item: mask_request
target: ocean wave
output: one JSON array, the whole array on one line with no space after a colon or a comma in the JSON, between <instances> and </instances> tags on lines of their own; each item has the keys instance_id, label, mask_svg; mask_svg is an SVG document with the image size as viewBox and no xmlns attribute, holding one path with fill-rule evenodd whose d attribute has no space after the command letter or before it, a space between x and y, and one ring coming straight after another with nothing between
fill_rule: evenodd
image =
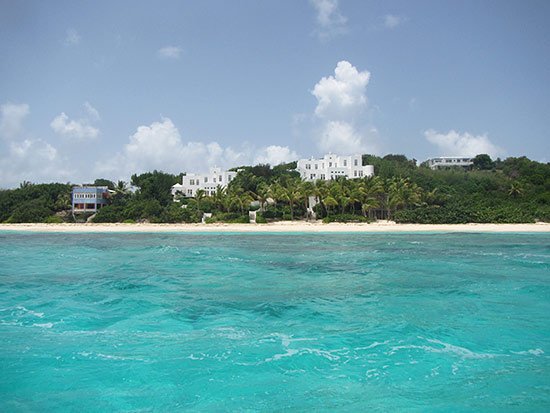
<instances>
[{"instance_id":1,"label":"ocean wave","mask_svg":"<svg viewBox=\"0 0 550 413\"><path fill-rule=\"evenodd\" d=\"M530 355L539 356L544 354L544 352L542 349L536 348L538 349L531 349L524 351L517 351L519 352L512 351L513 354L522 355Z\"/></svg>"},{"instance_id":2,"label":"ocean wave","mask_svg":"<svg viewBox=\"0 0 550 413\"><path fill-rule=\"evenodd\" d=\"M417 349L432 353L438 353L455 355L463 359L480 359L493 358L499 355L490 353L478 353L464 347L458 346L435 339L426 339L427 342L443 346L441 347L437 347L426 345L416 345L412 344L408 345L393 346L389 354L391 355L400 350L407 349Z\"/></svg>"}]
</instances>

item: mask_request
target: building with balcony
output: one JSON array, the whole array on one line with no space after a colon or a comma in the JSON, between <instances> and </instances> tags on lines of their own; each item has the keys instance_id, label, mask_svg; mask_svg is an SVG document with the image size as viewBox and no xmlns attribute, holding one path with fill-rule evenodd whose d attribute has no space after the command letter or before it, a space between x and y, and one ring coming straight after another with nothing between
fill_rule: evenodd
<instances>
[{"instance_id":1,"label":"building with balcony","mask_svg":"<svg viewBox=\"0 0 550 413\"><path fill-rule=\"evenodd\" d=\"M438 157L434 158L431 158L425 161L425 163L430 169L435 170L439 169L460 168L469 168L473 163L473 158L465 157Z\"/></svg>"},{"instance_id":2,"label":"building with balcony","mask_svg":"<svg viewBox=\"0 0 550 413\"><path fill-rule=\"evenodd\" d=\"M108 186L75 186L72 190L72 213L81 213L96 212L104 206L108 204L109 194Z\"/></svg>"},{"instance_id":3,"label":"building with balcony","mask_svg":"<svg viewBox=\"0 0 550 413\"><path fill-rule=\"evenodd\" d=\"M177 195L178 193L187 197L194 197L198 189L204 190L206 195L214 195L218 186L225 187L234 179L237 174L237 171L223 171L219 168L215 167L210 169L210 172L206 174L199 174L191 173L182 177L182 183L172 186L172 195Z\"/></svg>"},{"instance_id":4,"label":"building with balcony","mask_svg":"<svg viewBox=\"0 0 550 413\"><path fill-rule=\"evenodd\" d=\"M297 166L296 170L300 173L301 178L306 181L327 180L336 179L340 177L344 177L350 179L369 177L374 175L374 167L371 165L362 165L362 155L341 156L333 154L328 154L320 159L309 158L311 159L301 159L297 161Z\"/></svg>"}]
</instances>

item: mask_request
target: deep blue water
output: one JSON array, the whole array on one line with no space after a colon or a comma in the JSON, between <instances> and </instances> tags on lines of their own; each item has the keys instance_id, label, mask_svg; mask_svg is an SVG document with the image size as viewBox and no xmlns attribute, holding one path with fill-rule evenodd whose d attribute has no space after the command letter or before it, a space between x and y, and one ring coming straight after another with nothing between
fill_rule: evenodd
<instances>
[{"instance_id":1,"label":"deep blue water","mask_svg":"<svg viewBox=\"0 0 550 413\"><path fill-rule=\"evenodd\" d=\"M550 411L550 234L75 234L33 234L0 232L0 411L353 411Z\"/></svg>"}]
</instances>

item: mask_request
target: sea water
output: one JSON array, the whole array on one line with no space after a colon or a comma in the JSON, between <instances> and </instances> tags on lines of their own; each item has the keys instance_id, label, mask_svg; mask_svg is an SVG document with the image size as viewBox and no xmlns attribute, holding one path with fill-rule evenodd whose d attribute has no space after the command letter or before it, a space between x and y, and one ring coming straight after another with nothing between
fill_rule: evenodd
<instances>
[{"instance_id":1,"label":"sea water","mask_svg":"<svg viewBox=\"0 0 550 413\"><path fill-rule=\"evenodd\" d=\"M0 232L0 411L353 411L549 411L550 405L550 234L211 234L33 234Z\"/></svg>"}]
</instances>

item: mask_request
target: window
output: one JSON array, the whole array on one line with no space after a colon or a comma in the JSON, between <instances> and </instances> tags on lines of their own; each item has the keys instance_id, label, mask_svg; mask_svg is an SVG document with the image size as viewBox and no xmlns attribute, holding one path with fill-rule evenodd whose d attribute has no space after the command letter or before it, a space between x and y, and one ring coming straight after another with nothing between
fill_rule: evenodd
<instances>
[{"instance_id":1,"label":"window","mask_svg":"<svg viewBox=\"0 0 550 413\"><path fill-rule=\"evenodd\" d=\"M188 189L187 193L189 194L187 195L192 195L192 189Z\"/></svg>"},{"instance_id":2,"label":"window","mask_svg":"<svg viewBox=\"0 0 550 413\"><path fill-rule=\"evenodd\" d=\"M356 158L354 161L354 166L358 166L358 161Z\"/></svg>"},{"instance_id":3,"label":"window","mask_svg":"<svg viewBox=\"0 0 550 413\"><path fill-rule=\"evenodd\" d=\"M343 166L346 167L347 165L347 160L344 160L343 162Z\"/></svg>"},{"instance_id":4,"label":"window","mask_svg":"<svg viewBox=\"0 0 550 413\"><path fill-rule=\"evenodd\" d=\"M222 182L222 177L223 179L222 175L219 175L219 182Z\"/></svg>"},{"instance_id":5,"label":"window","mask_svg":"<svg viewBox=\"0 0 550 413\"><path fill-rule=\"evenodd\" d=\"M317 171L318 167L318 164L315 164L315 168Z\"/></svg>"},{"instance_id":6,"label":"window","mask_svg":"<svg viewBox=\"0 0 550 413\"><path fill-rule=\"evenodd\" d=\"M324 180L325 180L325 174L321 174L321 179Z\"/></svg>"},{"instance_id":7,"label":"window","mask_svg":"<svg viewBox=\"0 0 550 413\"><path fill-rule=\"evenodd\" d=\"M310 179L314 179L315 178L315 174L310 174Z\"/></svg>"},{"instance_id":8,"label":"window","mask_svg":"<svg viewBox=\"0 0 550 413\"><path fill-rule=\"evenodd\" d=\"M329 162L329 168L332 167L332 162Z\"/></svg>"},{"instance_id":9,"label":"window","mask_svg":"<svg viewBox=\"0 0 550 413\"><path fill-rule=\"evenodd\" d=\"M357 170L354 170L354 177L357 177Z\"/></svg>"},{"instance_id":10,"label":"window","mask_svg":"<svg viewBox=\"0 0 550 413\"><path fill-rule=\"evenodd\" d=\"M208 177L204 177L204 182L207 183L208 181Z\"/></svg>"},{"instance_id":11,"label":"window","mask_svg":"<svg viewBox=\"0 0 550 413\"><path fill-rule=\"evenodd\" d=\"M363 172L361 169L359 172L359 176L362 177L363 176Z\"/></svg>"},{"instance_id":12,"label":"window","mask_svg":"<svg viewBox=\"0 0 550 413\"><path fill-rule=\"evenodd\" d=\"M213 177L213 183L216 183L216 177Z\"/></svg>"}]
</instances>

